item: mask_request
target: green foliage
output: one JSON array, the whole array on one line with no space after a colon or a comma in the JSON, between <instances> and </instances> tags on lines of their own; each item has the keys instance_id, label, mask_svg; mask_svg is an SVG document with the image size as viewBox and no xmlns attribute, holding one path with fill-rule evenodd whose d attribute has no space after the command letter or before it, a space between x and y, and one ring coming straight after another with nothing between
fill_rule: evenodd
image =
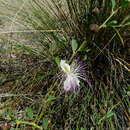
<instances>
[{"instance_id":1,"label":"green foliage","mask_svg":"<svg viewBox=\"0 0 130 130\"><path fill-rule=\"evenodd\" d=\"M57 98L53 96L49 96L47 100L47 102L50 102L56 99Z\"/></svg>"},{"instance_id":2,"label":"green foliage","mask_svg":"<svg viewBox=\"0 0 130 130\"><path fill-rule=\"evenodd\" d=\"M78 44L76 40L74 39L72 39L72 47L73 53L75 53L78 47Z\"/></svg>"},{"instance_id":3,"label":"green foliage","mask_svg":"<svg viewBox=\"0 0 130 130\"><path fill-rule=\"evenodd\" d=\"M104 120L108 120L108 118L112 118L110 117L114 116L114 112L110 111L108 111L105 116L104 116L99 120L98 124L101 124L101 121Z\"/></svg>"},{"instance_id":4,"label":"green foliage","mask_svg":"<svg viewBox=\"0 0 130 130\"><path fill-rule=\"evenodd\" d=\"M115 0L111 0L112 5L112 9L114 9L116 5L116 1Z\"/></svg>"},{"instance_id":5,"label":"green foliage","mask_svg":"<svg viewBox=\"0 0 130 130\"><path fill-rule=\"evenodd\" d=\"M44 118L43 121L43 128L46 130L47 130L49 123L49 119L48 118Z\"/></svg>"},{"instance_id":6,"label":"green foliage","mask_svg":"<svg viewBox=\"0 0 130 130\"><path fill-rule=\"evenodd\" d=\"M26 113L27 117L32 118L34 117L34 115L33 111L31 107L27 107L29 108L26 108Z\"/></svg>"},{"instance_id":7,"label":"green foliage","mask_svg":"<svg viewBox=\"0 0 130 130\"><path fill-rule=\"evenodd\" d=\"M128 0L121 0L121 6L125 8L129 6L130 5L130 1Z\"/></svg>"},{"instance_id":8,"label":"green foliage","mask_svg":"<svg viewBox=\"0 0 130 130\"><path fill-rule=\"evenodd\" d=\"M60 59L57 55L57 57L55 57L55 61L58 66L60 65Z\"/></svg>"},{"instance_id":9,"label":"green foliage","mask_svg":"<svg viewBox=\"0 0 130 130\"><path fill-rule=\"evenodd\" d=\"M111 20L113 21L110 21L105 25L109 26L116 25L118 22L115 20Z\"/></svg>"}]
</instances>

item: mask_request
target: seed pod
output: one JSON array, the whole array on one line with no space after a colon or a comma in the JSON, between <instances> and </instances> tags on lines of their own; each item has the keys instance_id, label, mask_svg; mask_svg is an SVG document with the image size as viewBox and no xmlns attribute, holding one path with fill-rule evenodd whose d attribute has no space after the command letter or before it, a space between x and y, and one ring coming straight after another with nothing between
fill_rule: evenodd
<instances>
[{"instance_id":1,"label":"seed pod","mask_svg":"<svg viewBox=\"0 0 130 130\"><path fill-rule=\"evenodd\" d=\"M101 13L100 12L99 8L95 7L92 11L92 13L97 14Z\"/></svg>"},{"instance_id":2,"label":"seed pod","mask_svg":"<svg viewBox=\"0 0 130 130\"><path fill-rule=\"evenodd\" d=\"M99 27L99 25L95 24L91 24L90 26L90 30L94 32L97 32Z\"/></svg>"},{"instance_id":3,"label":"seed pod","mask_svg":"<svg viewBox=\"0 0 130 130\"><path fill-rule=\"evenodd\" d=\"M100 113L102 114L106 114L106 110L104 109L100 109Z\"/></svg>"}]
</instances>

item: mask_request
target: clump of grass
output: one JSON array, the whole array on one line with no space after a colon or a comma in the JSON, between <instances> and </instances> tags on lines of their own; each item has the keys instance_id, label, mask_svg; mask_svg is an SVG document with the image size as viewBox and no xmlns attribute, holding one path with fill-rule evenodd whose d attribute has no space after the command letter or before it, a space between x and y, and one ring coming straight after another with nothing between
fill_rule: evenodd
<instances>
[{"instance_id":1,"label":"clump of grass","mask_svg":"<svg viewBox=\"0 0 130 130\"><path fill-rule=\"evenodd\" d=\"M2 95L2 104L8 102L7 109L3 112L2 119L16 123L11 127L25 129L30 127L41 129L120 129L129 128L129 102L128 98L129 94L130 79L129 72L130 72L129 65L129 45L130 19L129 14L130 8L128 0L122 1L108 0L104 1L94 0L96 1L86 0L66 0L62 1L54 0L47 1L35 0L31 0L27 1L20 1L13 4L8 1L1 3L1 8L5 11L0 14L4 17L9 26L7 31L6 29L0 32L2 34L1 38L2 40L0 45L5 46L1 43L6 43L7 47L5 48L6 60L1 59L1 72L2 80L1 87L3 93L11 93L11 95ZM86 74L91 82L91 86L85 82L81 82L81 88L79 93L64 93L60 91L61 85L56 75L60 71L58 66L61 58L70 61L78 57L87 64ZM22 111L20 118L18 113ZM9 113L12 108L14 112Z\"/></svg>"}]
</instances>

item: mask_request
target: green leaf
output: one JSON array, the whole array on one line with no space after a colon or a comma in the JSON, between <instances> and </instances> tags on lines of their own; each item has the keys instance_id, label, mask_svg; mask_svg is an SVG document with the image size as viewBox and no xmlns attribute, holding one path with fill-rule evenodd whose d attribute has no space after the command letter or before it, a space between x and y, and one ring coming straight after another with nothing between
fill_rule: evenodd
<instances>
[{"instance_id":1,"label":"green leaf","mask_svg":"<svg viewBox=\"0 0 130 130\"><path fill-rule=\"evenodd\" d=\"M128 87L128 91L130 91L130 84Z\"/></svg>"},{"instance_id":2,"label":"green leaf","mask_svg":"<svg viewBox=\"0 0 130 130\"><path fill-rule=\"evenodd\" d=\"M28 107L27 109L26 107L26 113L27 117L32 118L33 118L34 114L32 108Z\"/></svg>"},{"instance_id":3,"label":"green leaf","mask_svg":"<svg viewBox=\"0 0 130 130\"><path fill-rule=\"evenodd\" d=\"M43 128L46 130L48 128L49 120L48 118L44 118L43 121Z\"/></svg>"},{"instance_id":4,"label":"green leaf","mask_svg":"<svg viewBox=\"0 0 130 130\"><path fill-rule=\"evenodd\" d=\"M112 6L112 8L113 10L116 4L115 0L111 0Z\"/></svg>"},{"instance_id":5,"label":"green leaf","mask_svg":"<svg viewBox=\"0 0 130 130\"><path fill-rule=\"evenodd\" d=\"M80 51L82 52L87 50L87 41L83 41L79 49L77 50Z\"/></svg>"},{"instance_id":6,"label":"green leaf","mask_svg":"<svg viewBox=\"0 0 130 130\"><path fill-rule=\"evenodd\" d=\"M99 125L102 121L107 119L113 116L114 114L114 112L110 110L110 111L107 112L106 115L101 118L98 122Z\"/></svg>"},{"instance_id":7,"label":"green leaf","mask_svg":"<svg viewBox=\"0 0 130 130\"><path fill-rule=\"evenodd\" d=\"M58 66L60 65L60 59L57 55L57 57L55 57L55 61Z\"/></svg>"},{"instance_id":8,"label":"green leaf","mask_svg":"<svg viewBox=\"0 0 130 130\"><path fill-rule=\"evenodd\" d=\"M113 21L110 21L105 25L109 26L116 25L118 22L115 20L111 20Z\"/></svg>"},{"instance_id":9,"label":"green leaf","mask_svg":"<svg viewBox=\"0 0 130 130\"><path fill-rule=\"evenodd\" d=\"M121 6L125 8L130 4L130 0L121 0Z\"/></svg>"},{"instance_id":10,"label":"green leaf","mask_svg":"<svg viewBox=\"0 0 130 130\"><path fill-rule=\"evenodd\" d=\"M128 20L127 21L126 19L125 24L130 24L130 19Z\"/></svg>"},{"instance_id":11,"label":"green leaf","mask_svg":"<svg viewBox=\"0 0 130 130\"><path fill-rule=\"evenodd\" d=\"M11 127L10 130L16 130L16 128Z\"/></svg>"},{"instance_id":12,"label":"green leaf","mask_svg":"<svg viewBox=\"0 0 130 130\"><path fill-rule=\"evenodd\" d=\"M54 96L49 96L47 100L47 102L51 102L51 101L56 99L56 97Z\"/></svg>"},{"instance_id":13,"label":"green leaf","mask_svg":"<svg viewBox=\"0 0 130 130\"><path fill-rule=\"evenodd\" d=\"M73 39L72 40L72 47L73 53L77 50L78 46L77 40Z\"/></svg>"},{"instance_id":14,"label":"green leaf","mask_svg":"<svg viewBox=\"0 0 130 130\"><path fill-rule=\"evenodd\" d=\"M106 116L108 118L112 117L114 114L114 112L110 111L109 111Z\"/></svg>"}]
</instances>

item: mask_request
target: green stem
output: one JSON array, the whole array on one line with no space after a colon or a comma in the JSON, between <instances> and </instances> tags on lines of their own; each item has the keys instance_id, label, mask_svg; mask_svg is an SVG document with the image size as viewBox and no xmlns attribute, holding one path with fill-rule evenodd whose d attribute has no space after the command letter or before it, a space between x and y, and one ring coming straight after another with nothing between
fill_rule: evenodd
<instances>
[{"instance_id":1,"label":"green stem","mask_svg":"<svg viewBox=\"0 0 130 130\"><path fill-rule=\"evenodd\" d=\"M123 39L120 34L118 30L114 27L113 28L119 37L120 40L123 46L124 46L124 42Z\"/></svg>"},{"instance_id":2,"label":"green stem","mask_svg":"<svg viewBox=\"0 0 130 130\"><path fill-rule=\"evenodd\" d=\"M104 27L106 27L106 23L112 18L114 14L116 14L121 7L120 7L114 11L112 11L111 15L104 21L102 25L99 26L98 30L99 30Z\"/></svg>"},{"instance_id":3,"label":"green stem","mask_svg":"<svg viewBox=\"0 0 130 130\"><path fill-rule=\"evenodd\" d=\"M69 64L72 60L76 55L84 46L84 45L88 42L84 41L83 42L80 46L72 55L69 60Z\"/></svg>"},{"instance_id":4,"label":"green stem","mask_svg":"<svg viewBox=\"0 0 130 130\"><path fill-rule=\"evenodd\" d=\"M130 23L129 23L122 25L123 24L119 25L114 25L111 27L116 27L116 28L120 27L124 27L130 25Z\"/></svg>"},{"instance_id":5,"label":"green stem","mask_svg":"<svg viewBox=\"0 0 130 130\"><path fill-rule=\"evenodd\" d=\"M23 124L32 126L41 130L43 130L43 128L42 127L38 125L33 122L24 121L20 120L13 120L12 118L8 117L9 118L5 118L5 120L13 121L18 125Z\"/></svg>"}]
</instances>

